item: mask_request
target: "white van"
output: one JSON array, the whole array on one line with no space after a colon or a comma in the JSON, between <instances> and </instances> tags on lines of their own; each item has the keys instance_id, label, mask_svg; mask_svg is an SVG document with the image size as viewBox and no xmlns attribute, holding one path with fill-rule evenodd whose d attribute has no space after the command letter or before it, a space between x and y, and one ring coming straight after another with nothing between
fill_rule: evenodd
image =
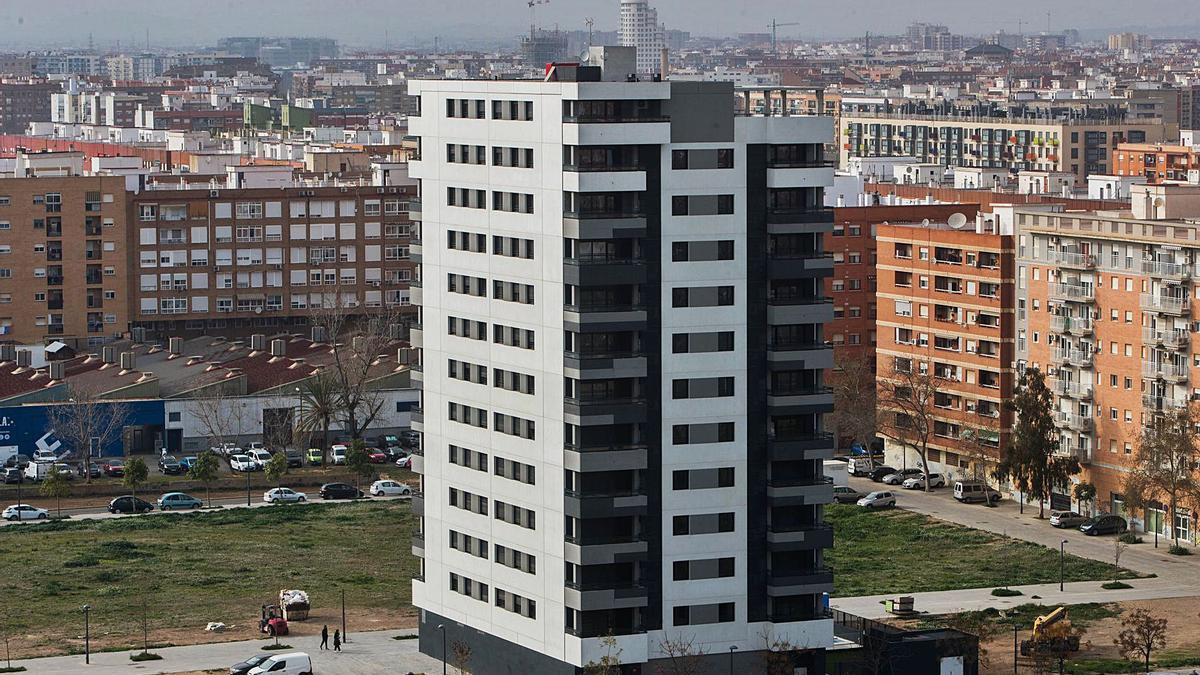
<instances>
[{"instance_id":1,"label":"white van","mask_svg":"<svg viewBox=\"0 0 1200 675\"><path fill-rule=\"evenodd\" d=\"M967 503L972 502L992 502L999 501L1001 495L995 490L982 481L964 480L954 482L953 493L955 499L961 502Z\"/></svg>"},{"instance_id":2,"label":"white van","mask_svg":"<svg viewBox=\"0 0 1200 675\"><path fill-rule=\"evenodd\" d=\"M872 458L868 457L855 457L848 460L848 471L851 475L858 476L863 476L868 474L875 468L875 464Z\"/></svg>"},{"instance_id":3,"label":"white van","mask_svg":"<svg viewBox=\"0 0 1200 675\"><path fill-rule=\"evenodd\" d=\"M247 675L261 675L269 673L273 675L312 675L312 669L311 659L308 654L300 652L272 656L259 664L249 671Z\"/></svg>"}]
</instances>

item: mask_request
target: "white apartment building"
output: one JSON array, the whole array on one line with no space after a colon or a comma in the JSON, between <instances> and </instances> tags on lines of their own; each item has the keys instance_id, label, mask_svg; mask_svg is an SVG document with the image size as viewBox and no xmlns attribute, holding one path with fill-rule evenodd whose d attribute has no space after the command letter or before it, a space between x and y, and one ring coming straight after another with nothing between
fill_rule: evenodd
<instances>
[{"instance_id":1,"label":"white apartment building","mask_svg":"<svg viewBox=\"0 0 1200 675\"><path fill-rule=\"evenodd\" d=\"M620 0L620 23L618 31L620 46L636 47L636 72L640 74L661 74L662 51L666 48L665 28L658 20L657 10L650 7L647 0Z\"/></svg>"},{"instance_id":2,"label":"white apartment building","mask_svg":"<svg viewBox=\"0 0 1200 675\"><path fill-rule=\"evenodd\" d=\"M736 117L730 83L624 82L633 50L600 47L606 66L558 67L543 81L412 81L421 112L409 120L421 154L409 167L423 194L419 241L413 248L421 283L412 290L422 326L411 335L422 361L413 381L424 391L412 427L422 433L422 496L413 502L422 527L412 546L421 559L421 576L413 581L413 601L420 611L420 651L438 657L457 641L471 646L473 673L569 673L606 655L603 636L615 635L623 664L651 664L666 657L662 643L690 639L723 669L730 658L750 670L778 640L791 645L797 673L824 673L824 650L834 639L821 596L833 587L822 553L833 544L822 514L833 488L823 482L821 461L832 456L832 440L820 423L832 404L822 373L833 364L821 328L833 315L821 285L833 268L822 247L833 220L821 201L833 171L821 163L821 146L833 136L831 117Z\"/></svg>"}]
</instances>

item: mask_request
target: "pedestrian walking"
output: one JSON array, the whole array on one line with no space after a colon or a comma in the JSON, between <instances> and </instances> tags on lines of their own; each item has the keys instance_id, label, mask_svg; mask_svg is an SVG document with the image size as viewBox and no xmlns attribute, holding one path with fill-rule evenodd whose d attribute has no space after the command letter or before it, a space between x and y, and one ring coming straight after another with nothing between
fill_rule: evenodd
<instances>
[{"instance_id":1,"label":"pedestrian walking","mask_svg":"<svg viewBox=\"0 0 1200 675\"><path fill-rule=\"evenodd\" d=\"M335 629L333 639L333 650L340 652L341 650L341 635L340 630Z\"/></svg>"},{"instance_id":2,"label":"pedestrian walking","mask_svg":"<svg viewBox=\"0 0 1200 675\"><path fill-rule=\"evenodd\" d=\"M324 625L321 632L321 640L320 649L325 650L329 650L328 644L329 638L329 634L327 625Z\"/></svg>"}]
</instances>

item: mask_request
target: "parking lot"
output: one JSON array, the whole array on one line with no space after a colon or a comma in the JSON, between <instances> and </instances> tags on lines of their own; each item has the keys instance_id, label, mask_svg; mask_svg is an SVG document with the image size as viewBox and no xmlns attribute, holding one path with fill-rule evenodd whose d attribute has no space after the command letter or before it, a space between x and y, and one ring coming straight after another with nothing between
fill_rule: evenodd
<instances>
[{"instance_id":1,"label":"parking lot","mask_svg":"<svg viewBox=\"0 0 1200 675\"><path fill-rule=\"evenodd\" d=\"M1075 529L1052 528L1047 519L1038 519L1037 504L1027 504L1022 515L1017 503L1007 498L992 507L976 504L963 504L956 501L948 487L930 491L897 489L893 486L883 486L866 478L850 477L849 485L862 493L883 489L890 489L896 494L897 507L951 522L1039 544L1057 550L1062 541L1067 540L1066 551L1078 556L1109 563L1114 562L1114 535L1088 536ZM1153 535L1143 535L1144 543L1130 546L1120 557L1120 566L1144 574L1170 575L1191 574L1200 570L1200 556L1171 556L1167 552L1170 541L1160 540L1158 549L1153 546Z\"/></svg>"},{"instance_id":2,"label":"parking lot","mask_svg":"<svg viewBox=\"0 0 1200 675\"><path fill-rule=\"evenodd\" d=\"M68 463L73 470L68 475L71 493L60 501L41 495L42 482L25 478L0 485L0 509L19 503L47 509L50 516L58 515L60 506L63 516L99 515L106 512L106 508L114 498L134 492L143 500L153 504L162 495L173 492L182 492L207 502L206 486L188 476L187 465L197 455L139 455L148 468L147 480L134 491L124 484L120 466L127 458L100 458L93 460L92 479L81 478L87 472L81 463ZM346 464L333 461L335 447L328 450L323 464L319 448L304 452L288 451L291 467L278 483L268 480L262 468L271 455L263 451L259 462L249 471L234 471L234 457L253 450L229 447L221 452L217 464L218 478L209 485L214 506L245 505L248 492L251 503L262 501L264 492L281 485L306 493L309 500L318 499L321 485L331 483L353 486L357 482L365 494L376 479L388 479L402 485L415 484L415 476L408 470L409 452L398 445L388 450L367 449L372 454L369 474L357 475ZM24 475L32 471L13 468L9 472Z\"/></svg>"}]
</instances>

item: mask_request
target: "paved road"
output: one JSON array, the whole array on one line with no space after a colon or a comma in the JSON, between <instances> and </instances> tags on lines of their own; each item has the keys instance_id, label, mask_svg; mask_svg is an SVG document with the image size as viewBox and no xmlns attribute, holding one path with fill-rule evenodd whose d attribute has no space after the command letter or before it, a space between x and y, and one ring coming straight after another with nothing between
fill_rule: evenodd
<instances>
[{"instance_id":1,"label":"paved road","mask_svg":"<svg viewBox=\"0 0 1200 675\"><path fill-rule=\"evenodd\" d=\"M100 507L91 507L76 509L63 509L63 515L70 515L72 520L96 520L116 518L137 517L133 514L113 514ZM275 506L286 506L286 504L274 505L262 501L262 491L252 492L252 500L248 506L244 497L240 498L212 499L213 506L220 506L226 509L237 508L255 508ZM325 502L314 492L306 493L309 499L306 503L344 503L352 500L340 500ZM0 520L0 527L10 526L28 525L46 521L20 521L14 522ZM363 499L371 501L406 500L410 497L370 497ZM162 511L156 510L149 513L162 513L173 514L193 512L195 510L175 511ZM50 508L51 516L56 515L56 509Z\"/></svg>"},{"instance_id":2,"label":"paved road","mask_svg":"<svg viewBox=\"0 0 1200 675\"><path fill-rule=\"evenodd\" d=\"M1118 602L1195 596L1200 593L1197 589L1165 578L1127 580L1133 589L1103 590L1100 582L1075 582L1065 584L1065 591L1060 593L1058 584L1043 584L1009 587L1022 592L1021 596L997 597L991 595L992 586L988 588L902 594L914 598L914 610L930 614L944 614L989 608L1006 609L1032 602L1046 605L1075 604L1094 602ZM879 595L830 599L831 608L858 616L875 619L891 616L885 610L883 601L898 595Z\"/></svg>"},{"instance_id":3,"label":"paved road","mask_svg":"<svg viewBox=\"0 0 1200 675\"><path fill-rule=\"evenodd\" d=\"M1114 560L1115 536L1088 537L1077 530L1058 529L1050 526L1047 520L1038 520L1036 505L1026 505L1024 515L1020 514L1016 503L1008 499L991 508L977 504L962 504L954 500L948 488L937 489L929 493L886 486L897 494L897 507L948 521L1057 549L1063 540L1067 540L1066 551L1071 554L1112 564ZM1167 553L1168 541L1160 539L1158 549L1154 549L1152 534L1144 543L1128 547L1120 557L1120 566L1144 574L1154 574L1192 588L1200 596L1200 549L1191 556L1172 556ZM885 488L867 479L851 477L850 485L862 493Z\"/></svg>"},{"instance_id":4,"label":"paved road","mask_svg":"<svg viewBox=\"0 0 1200 675\"><path fill-rule=\"evenodd\" d=\"M129 660L130 651L93 654L90 665L86 666L82 655L24 660L15 663L38 675L77 675L81 672L102 675L121 675L133 672L154 673L175 673L208 669L225 668L261 651L261 647L271 641L258 640L167 648L151 650L164 658L160 661L133 663ZM419 654L416 639L394 640L393 636L405 634L411 635L413 631L380 631L351 634L351 642L345 645L340 653L318 651L318 640L314 637L306 637L288 642L297 651L308 652L312 658L315 672L321 675L401 675L410 671L431 673L440 672L441 662Z\"/></svg>"}]
</instances>

